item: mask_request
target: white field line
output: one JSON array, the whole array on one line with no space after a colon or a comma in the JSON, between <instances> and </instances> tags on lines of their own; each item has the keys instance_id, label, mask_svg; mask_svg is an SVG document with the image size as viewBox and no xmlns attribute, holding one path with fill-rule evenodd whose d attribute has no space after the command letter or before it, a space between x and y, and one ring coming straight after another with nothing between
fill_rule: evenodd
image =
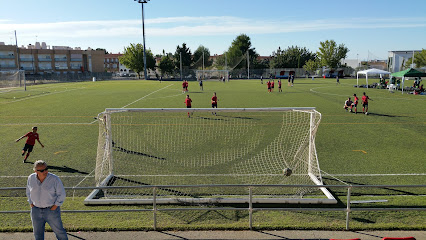
<instances>
[{"instance_id":1,"label":"white field line","mask_svg":"<svg viewBox=\"0 0 426 240\"><path fill-rule=\"evenodd\" d=\"M126 107L135 103L143 99L144 99L149 96L157 92L169 87L170 86L174 85L172 84L169 85L162 88L152 92L134 101L120 108L126 108ZM90 123L91 124L93 124L97 122L99 120L95 120Z\"/></svg>"},{"instance_id":2,"label":"white field line","mask_svg":"<svg viewBox=\"0 0 426 240\"><path fill-rule=\"evenodd\" d=\"M118 175L116 176L123 177L156 177L162 177L160 176L168 177L173 176L177 177L182 176L240 176L238 175L245 176L254 176L254 175L258 176L260 175L259 174L184 174L182 175L176 174L172 175ZM385 176L383 177L392 176L426 176L426 173L407 173L405 174L330 174L330 176L359 176L363 177L368 176L366 177L377 176ZM60 177L71 178L93 177L95 177L88 174L85 175L83 174L76 176L70 176L64 175ZM0 176L0 178L26 178L29 176L27 175L23 176ZM270 176L280 176L283 174L260 174L261 175Z\"/></svg>"},{"instance_id":3,"label":"white field line","mask_svg":"<svg viewBox=\"0 0 426 240\"><path fill-rule=\"evenodd\" d=\"M57 175L61 177L62 178L83 178L94 177L92 178L96 177L94 175L90 176L89 174L83 174L75 176L60 175L55 173L55 175ZM0 176L0 178L28 178L28 176Z\"/></svg>"},{"instance_id":4,"label":"white field line","mask_svg":"<svg viewBox=\"0 0 426 240\"><path fill-rule=\"evenodd\" d=\"M131 105L151 95L155 93L171 86L175 84L170 84L162 88L152 92L132 102L120 108L126 108L126 107Z\"/></svg>"},{"instance_id":5,"label":"white field line","mask_svg":"<svg viewBox=\"0 0 426 240\"><path fill-rule=\"evenodd\" d=\"M40 125L89 125L92 123L7 123L5 124L0 124L0 126L20 126L35 125L33 124Z\"/></svg>"},{"instance_id":6,"label":"white field line","mask_svg":"<svg viewBox=\"0 0 426 240\"><path fill-rule=\"evenodd\" d=\"M67 90L55 92L49 93L48 94L38 95L26 98L16 100L9 102L5 102L1 104L6 104L18 102L27 100L40 97L47 96L49 95L62 93L76 90L84 89L85 87L81 88L79 88Z\"/></svg>"}]
</instances>

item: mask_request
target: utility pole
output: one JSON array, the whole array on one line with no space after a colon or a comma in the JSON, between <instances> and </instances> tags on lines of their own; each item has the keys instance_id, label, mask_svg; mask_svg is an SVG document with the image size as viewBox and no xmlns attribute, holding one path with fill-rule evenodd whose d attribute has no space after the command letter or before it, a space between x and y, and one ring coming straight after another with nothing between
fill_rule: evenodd
<instances>
[{"instance_id":1,"label":"utility pole","mask_svg":"<svg viewBox=\"0 0 426 240\"><path fill-rule=\"evenodd\" d=\"M182 67L182 49L180 49L180 70L181 82L183 80Z\"/></svg>"},{"instance_id":2,"label":"utility pole","mask_svg":"<svg viewBox=\"0 0 426 240\"><path fill-rule=\"evenodd\" d=\"M248 73L247 79L250 79L250 74L249 76L250 69L249 54L249 50L247 50L247 68L248 70L247 75Z\"/></svg>"},{"instance_id":3,"label":"utility pole","mask_svg":"<svg viewBox=\"0 0 426 240\"><path fill-rule=\"evenodd\" d=\"M138 3L141 3L142 9L142 22L143 40L143 52L144 72L144 77L146 81L147 79L147 72L146 55L146 51L145 36L144 19L144 11L143 4L151 0L135 0L133 1L138 1Z\"/></svg>"},{"instance_id":4,"label":"utility pole","mask_svg":"<svg viewBox=\"0 0 426 240\"><path fill-rule=\"evenodd\" d=\"M19 84L20 88L22 86L21 79L21 74L19 54L19 49L17 41L17 35L16 30L14 31L15 35L16 52L17 66L18 72ZM26 82L24 79L24 91L26 91Z\"/></svg>"}]
</instances>

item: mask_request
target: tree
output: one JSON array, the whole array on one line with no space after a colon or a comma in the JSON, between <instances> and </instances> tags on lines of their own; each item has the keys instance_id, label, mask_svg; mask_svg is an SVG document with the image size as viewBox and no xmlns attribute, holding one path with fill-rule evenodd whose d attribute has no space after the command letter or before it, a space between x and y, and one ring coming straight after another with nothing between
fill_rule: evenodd
<instances>
[{"instance_id":1,"label":"tree","mask_svg":"<svg viewBox=\"0 0 426 240\"><path fill-rule=\"evenodd\" d=\"M191 65L193 61L191 50L186 46L186 43L183 43L181 48L179 45L177 47L174 55L175 65L177 69L180 69L180 56L182 56L182 66L188 67L191 66Z\"/></svg>"},{"instance_id":2,"label":"tree","mask_svg":"<svg viewBox=\"0 0 426 240\"><path fill-rule=\"evenodd\" d=\"M120 63L121 63L125 66L133 71L138 74L139 79L141 77L140 73L144 71L143 52L143 45L138 43L139 44L130 44L130 46L129 47L125 47L123 55L119 58ZM149 49L145 51L147 55L146 58L147 69L151 69L154 70L155 68L155 60L151 51Z\"/></svg>"},{"instance_id":3,"label":"tree","mask_svg":"<svg viewBox=\"0 0 426 240\"><path fill-rule=\"evenodd\" d=\"M96 51L104 51L105 54L109 54L107 50L102 48L96 48Z\"/></svg>"},{"instance_id":4,"label":"tree","mask_svg":"<svg viewBox=\"0 0 426 240\"><path fill-rule=\"evenodd\" d=\"M426 49L422 49L422 51L414 54L414 63L416 68L420 68L426 66ZM404 67L406 68L410 68L413 61L411 56L405 63Z\"/></svg>"},{"instance_id":5,"label":"tree","mask_svg":"<svg viewBox=\"0 0 426 240\"><path fill-rule=\"evenodd\" d=\"M346 57L348 52L349 52L348 48L346 48L344 44L340 44L338 47L337 44L334 40L327 40L324 42L320 42L321 47L320 45L319 51L317 51L317 55L319 59L321 66L323 66L331 68L336 68L341 66L341 62L340 64L341 59L347 58Z\"/></svg>"},{"instance_id":6,"label":"tree","mask_svg":"<svg viewBox=\"0 0 426 240\"><path fill-rule=\"evenodd\" d=\"M231 45L225 53L221 56L217 58L216 64L218 69L222 69L225 64L225 54L226 56L226 62L228 69L239 68L247 68L247 57L246 53L249 52L249 57L250 65L256 64L258 55L255 50L255 48L252 48L251 43L250 37L244 34L241 34L234 39Z\"/></svg>"},{"instance_id":7,"label":"tree","mask_svg":"<svg viewBox=\"0 0 426 240\"><path fill-rule=\"evenodd\" d=\"M169 56L166 55L161 58L158 68L159 68L161 72L161 76L163 76L165 74L169 73L169 74L173 73L174 68L175 66L172 60Z\"/></svg>"},{"instance_id":8,"label":"tree","mask_svg":"<svg viewBox=\"0 0 426 240\"><path fill-rule=\"evenodd\" d=\"M271 65L270 63L271 68L299 68L305 65L306 62L310 60L315 60L316 58L316 54L311 52L307 49L305 47L303 48L296 46L293 46L289 47L285 50L281 50L280 46L274 54L273 52L273 58L271 61Z\"/></svg>"},{"instance_id":9,"label":"tree","mask_svg":"<svg viewBox=\"0 0 426 240\"><path fill-rule=\"evenodd\" d=\"M303 67L304 69L310 73L314 73L320 66L319 62L316 60L309 59L305 64Z\"/></svg>"},{"instance_id":10,"label":"tree","mask_svg":"<svg viewBox=\"0 0 426 240\"><path fill-rule=\"evenodd\" d=\"M195 50L193 58L196 62L193 64L197 65L193 67L200 68L202 68L203 64L203 52L204 54L204 66L207 67L211 66L213 62L210 59L210 50L202 45L201 45L196 49L198 50Z\"/></svg>"}]
</instances>

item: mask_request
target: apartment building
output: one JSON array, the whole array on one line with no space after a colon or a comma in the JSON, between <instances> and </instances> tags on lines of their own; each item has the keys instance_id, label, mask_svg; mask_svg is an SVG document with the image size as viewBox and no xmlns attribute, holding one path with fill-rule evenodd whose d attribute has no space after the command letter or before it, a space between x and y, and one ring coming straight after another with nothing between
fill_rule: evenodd
<instances>
[{"instance_id":1,"label":"apartment building","mask_svg":"<svg viewBox=\"0 0 426 240\"><path fill-rule=\"evenodd\" d=\"M25 70L25 74L65 73L100 72L105 72L103 61L105 53L102 49L97 51L92 49L82 50L79 48L72 48L65 46L55 46L49 47L44 42L40 44L37 41L35 45L22 46L17 48L15 45L6 45L0 41L0 70L5 70L18 69Z\"/></svg>"},{"instance_id":2,"label":"apartment building","mask_svg":"<svg viewBox=\"0 0 426 240\"><path fill-rule=\"evenodd\" d=\"M104 65L105 71L113 73L117 73L120 72L121 65L119 61L119 57L120 57L124 54L117 53L119 54L105 54L104 59Z\"/></svg>"}]
</instances>

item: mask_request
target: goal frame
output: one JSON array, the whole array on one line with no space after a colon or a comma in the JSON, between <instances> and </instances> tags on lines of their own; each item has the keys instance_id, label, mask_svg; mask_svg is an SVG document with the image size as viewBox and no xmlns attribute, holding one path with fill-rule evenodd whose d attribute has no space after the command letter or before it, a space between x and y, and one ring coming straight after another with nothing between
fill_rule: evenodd
<instances>
[{"instance_id":1,"label":"goal frame","mask_svg":"<svg viewBox=\"0 0 426 240\"><path fill-rule=\"evenodd\" d=\"M221 79L219 77L217 80L215 79L209 80L211 79L206 79L203 77L209 73L219 73L219 75L223 75L225 77L225 81L228 82L229 82L229 75L230 71L228 70L196 70L196 79L199 80L201 76L201 80L205 81L221 81Z\"/></svg>"},{"instance_id":2,"label":"goal frame","mask_svg":"<svg viewBox=\"0 0 426 240\"><path fill-rule=\"evenodd\" d=\"M208 203L220 203L224 204L237 203L248 203L251 201L254 203L279 203L302 204L335 204L338 202L326 187L316 187L321 190L325 197L321 198L263 198L261 197L250 199L248 195L240 198L180 198L180 200L197 204ZM320 171L316 176L312 171L311 161L315 161L319 170L319 165L315 147L315 136L313 135L314 121L314 114L322 115L313 107L287 107L283 108L224 108L214 109L215 112L273 112L296 111L310 112L309 157L315 156L316 159L310 159L309 158L308 174L314 185L323 185L322 177ZM154 204L154 202L158 204L178 204L182 202L174 198L156 198L154 195L152 199L97 199L97 197L102 191L102 187L107 187L108 182L114 178L114 170L111 169L107 177L94 189L84 201L84 204L89 205L131 204ZM98 120L101 115L104 115L108 129L111 129L110 114L120 112L190 112L211 112L212 108L122 108L108 108L103 112L98 114ZM108 164L113 169L114 161L112 153L113 149L113 142L109 132L105 142L105 150L110 157ZM190 187L187 185L173 185L173 187ZM151 185L151 187L165 187L162 185ZM195 186L208 186L211 184L193 185ZM256 184L251 184L250 186L256 187ZM235 186L241 186L241 184L235 184ZM228 186L233 184L224 184ZM314 154L310 153L315 150ZM128 186L128 188L133 188Z\"/></svg>"}]
</instances>

